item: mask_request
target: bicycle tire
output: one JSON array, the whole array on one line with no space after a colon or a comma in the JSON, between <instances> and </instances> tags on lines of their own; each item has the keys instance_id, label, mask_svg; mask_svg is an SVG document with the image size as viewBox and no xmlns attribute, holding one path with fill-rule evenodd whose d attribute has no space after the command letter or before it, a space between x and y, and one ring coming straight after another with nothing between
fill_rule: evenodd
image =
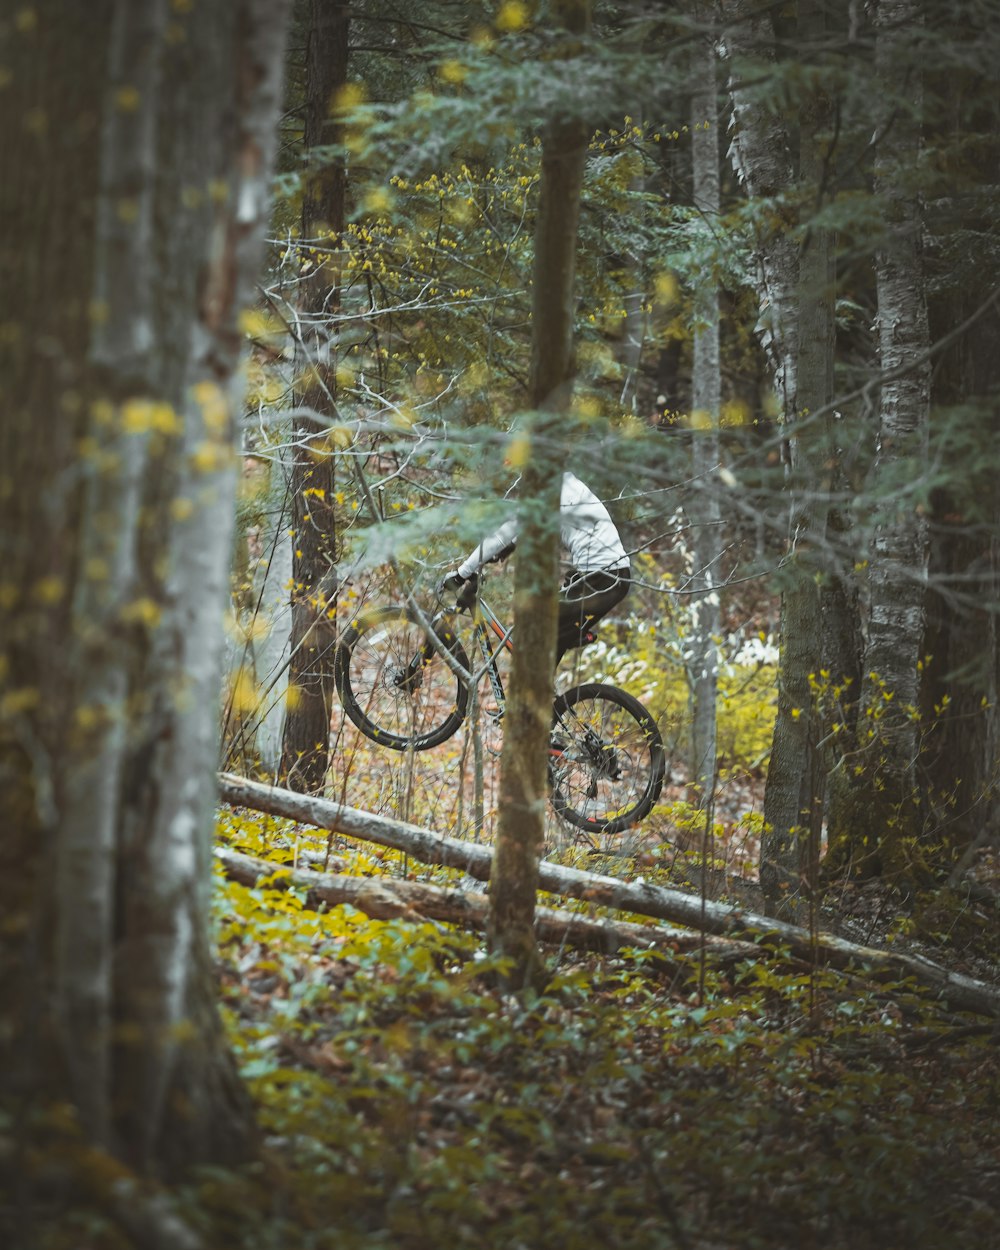
<instances>
[{"instance_id":1,"label":"bicycle tire","mask_svg":"<svg viewBox=\"0 0 1000 1250\"><path fill-rule=\"evenodd\" d=\"M451 737L464 721L470 696L465 685L439 652L442 645L466 672L470 666L466 652L455 634L445 628L436 633L438 646L408 608L390 605L365 611L348 625L336 650L334 670L336 684L346 715L361 732L380 745L398 751L430 749Z\"/></svg>"},{"instance_id":2,"label":"bicycle tire","mask_svg":"<svg viewBox=\"0 0 1000 1250\"><path fill-rule=\"evenodd\" d=\"M665 759L662 740L654 719L638 700L622 689L601 683L586 683L566 691L555 700L553 734L550 752L551 803L557 814L569 823L590 833L617 834L633 826L649 813L659 797L665 774Z\"/></svg>"}]
</instances>

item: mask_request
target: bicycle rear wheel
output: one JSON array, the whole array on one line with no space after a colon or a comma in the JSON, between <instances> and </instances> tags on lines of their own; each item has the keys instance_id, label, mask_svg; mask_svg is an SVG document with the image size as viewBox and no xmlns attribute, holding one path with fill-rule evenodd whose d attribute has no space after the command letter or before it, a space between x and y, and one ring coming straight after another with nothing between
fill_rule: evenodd
<instances>
[{"instance_id":1,"label":"bicycle rear wheel","mask_svg":"<svg viewBox=\"0 0 1000 1250\"><path fill-rule=\"evenodd\" d=\"M645 817L658 799L664 779L665 761L661 737L653 718L637 699L619 688L598 683L588 683L570 689L556 699L550 757L552 803L557 814L571 824L588 832L613 834L624 831Z\"/></svg>"},{"instance_id":2,"label":"bicycle rear wheel","mask_svg":"<svg viewBox=\"0 0 1000 1250\"><path fill-rule=\"evenodd\" d=\"M405 606L388 606L361 613L346 629L335 655L335 680L345 711L352 722L374 742L398 751L427 749L450 739L464 720L468 705L468 690L440 652L441 646L467 671L470 660L453 632L442 627L435 642Z\"/></svg>"}]
</instances>

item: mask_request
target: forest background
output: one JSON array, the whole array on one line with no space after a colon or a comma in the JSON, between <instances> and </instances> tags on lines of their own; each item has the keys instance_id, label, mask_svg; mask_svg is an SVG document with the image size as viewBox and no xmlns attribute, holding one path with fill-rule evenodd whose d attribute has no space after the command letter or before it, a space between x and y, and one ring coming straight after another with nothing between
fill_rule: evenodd
<instances>
[{"instance_id":1,"label":"forest background","mask_svg":"<svg viewBox=\"0 0 1000 1250\"><path fill-rule=\"evenodd\" d=\"M96 4L86 19L49 0L3 18L4 85L12 104L2 265L13 300L0 337L5 356L0 767L9 807L3 866L3 1229L11 1245L434 1244L582 1244L595 1236L632 1246L911 1244L997 1234L996 982L997 538L996 6L757 4L389 4ZM633 558L637 583L621 611L560 678L605 677L641 696L662 725L671 764L661 804L630 836L575 839L550 814L506 802L544 753L529 707L551 680L552 487L567 462L610 504ZM344 724L333 694L332 648L345 623L376 598L422 598L497 519L514 471L523 473L521 561L493 582L523 641L502 752L473 721L465 737L417 757L379 751ZM571 955L573 920L534 921L541 853L554 865L696 894L706 936L660 927L604 956ZM470 875L345 838L344 806L507 849L512 911L477 916L489 943L438 922L398 882L470 890ZM340 804L326 828L225 807L211 843L218 766ZM821 929L946 966L944 1001L820 956ZM708 920L715 897L771 918L711 943ZM573 905L575 921L607 916L594 893ZM341 907L330 870L362 885Z\"/></svg>"}]
</instances>

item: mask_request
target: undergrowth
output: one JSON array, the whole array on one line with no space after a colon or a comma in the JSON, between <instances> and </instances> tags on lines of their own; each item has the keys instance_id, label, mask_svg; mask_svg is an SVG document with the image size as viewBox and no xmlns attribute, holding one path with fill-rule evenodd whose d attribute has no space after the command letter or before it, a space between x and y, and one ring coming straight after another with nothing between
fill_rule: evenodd
<instances>
[{"instance_id":1,"label":"undergrowth","mask_svg":"<svg viewBox=\"0 0 1000 1250\"><path fill-rule=\"evenodd\" d=\"M633 952L611 958L552 951L550 984L540 996L518 999L500 994L478 937L426 922L374 922L348 907L317 914L292 890L242 886L218 879L217 905L224 1008L229 1034L266 1136L267 1170L250 1183L209 1175L187 1192L185 1203L213 1245L340 1250L545 1247L727 1248L838 1247L916 1250L1000 1241L1000 1153L996 1125L1000 1087L996 1035L973 1018L952 1017L906 984L877 986L817 969L793 969L769 950L735 965ZM262 823L229 821L226 836L257 852L293 840L261 835ZM356 872L385 871L372 852L351 859Z\"/></svg>"}]
</instances>

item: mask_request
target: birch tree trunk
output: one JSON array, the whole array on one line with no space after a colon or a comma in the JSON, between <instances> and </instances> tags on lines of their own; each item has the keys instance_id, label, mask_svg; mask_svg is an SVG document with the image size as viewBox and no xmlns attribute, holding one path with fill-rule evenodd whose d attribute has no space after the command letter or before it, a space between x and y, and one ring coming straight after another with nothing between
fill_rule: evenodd
<instances>
[{"instance_id":1,"label":"birch tree trunk","mask_svg":"<svg viewBox=\"0 0 1000 1250\"><path fill-rule=\"evenodd\" d=\"M227 766L248 775L258 771L277 779L280 773L281 755L287 700L292 608L287 590L292 580L292 542L289 536L290 470L281 460L281 448L287 440L287 421L278 437L278 453L258 461L257 495L260 503L260 518L254 529L236 533L236 546L244 545L246 564L242 586L234 598L236 629L226 659L228 693L223 726L222 756ZM281 414L275 411L273 418L276 425L281 421Z\"/></svg>"},{"instance_id":2,"label":"birch tree trunk","mask_svg":"<svg viewBox=\"0 0 1000 1250\"><path fill-rule=\"evenodd\" d=\"M722 4L731 25L725 40L736 62L731 84L734 124L733 165L751 196L760 201L757 263L762 315L758 329L774 368L781 420L786 424L789 461L785 482L789 501L789 552L783 572L778 707L765 793L760 879L769 913L793 918L801 912L805 888L816 874L823 809L824 778L819 746L822 733L815 692L824 636L820 586L824 578L832 445L827 420L811 416L825 409L832 397L834 279L828 233L817 226L802 227L820 206L830 180L827 169L830 101L825 84L816 80L797 103L797 161L788 127L775 102L767 70L777 44L770 16L742 0ZM825 42L825 11L816 0L803 0L798 7L798 55L820 54Z\"/></svg>"},{"instance_id":3,"label":"birch tree trunk","mask_svg":"<svg viewBox=\"0 0 1000 1250\"><path fill-rule=\"evenodd\" d=\"M329 763L330 723L333 703L337 541L335 505L335 454L322 423L305 417L295 420L292 480L293 541L292 626L289 671L290 696L283 734L282 773L290 787L318 794L323 788ZM330 324L340 302L340 249L345 222L346 175L343 162L315 152L336 143L339 131L334 114L336 93L347 81L349 17L344 0L310 0L307 32L304 145L314 162L307 172L303 193L301 241L312 266L303 285L304 298L299 320L300 404L332 419L335 414L336 372L336 338Z\"/></svg>"},{"instance_id":4,"label":"birch tree trunk","mask_svg":"<svg viewBox=\"0 0 1000 1250\"><path fill-rule=\"evenodd\" d=\"M791 194L794 181L794 161L787 120L778 109L775 95L768 90L769 75L774 65L776 40L771 10L748 0L720 0L719 10L723 25L722 51L729 63L728 86L732 112L732 139L729 155L734 170L748 195L760 201L762 210L755 237L753 259L759 303L757 333L773 373L780 420L791 423L797 410L797 382L798 335L796 293L798 277L798 245L794 231L797 219Z\"/></svg>"},{"instance_id":5,"label":"birch tree trunk","mask_svg":"<svg viewBox=\"0 0 1000 1250\"><path fill-rule=\"evenodd\" d=\"M690 506L694 525L693 623L689 666L691 674L691 775L698 789L701 803L710 810L715 781L718 668L718 636L720 625L720 603L717 591L721 508L718 491L719 438L718 429L721 400L719 289L714 273L704 274L695 293L692 378L693 476L698 490ZM700 85L691 98L691 117L694 205L703 216L706 230L719 229L720 181L718 136L717 57L713 39L705 40L696 59L695 76Z\"/></svg>"},{"instance_id":6,"label":"birch tree trunk","mask_svg":"<svg viewBox=\"0 0 1000 1250\"><path fill-rule=\"evenodd\" d=\"M575 257L588 128L580 118L554 120L543 134L539 207L536 221L532 311L532 350L529 404L539 415L533 427L533 450L522 472L518 548L513 611L516 645L513 655L502 752L498 823L490 887L488 938L491 949L511 959L508 983L514 989L529 985L539 973L534 918L548 794L548 749L552 715L559 574L559 518L563 452L560 415L568 408L572 390L575 307ZM581 34L590 28L590 0L568 0L556 6L560 23L569 34Z\"/></svg>"},{"instance_id":7,"label":"birch tree trunk","mask_svg":"<svg viewBox=\"0 0 1000 1250\"><path fill-rule=\"evenodd\" d=\"M816 519L807 502L810 494L802 473L809 474L810 462L795 441L797 411L799 250L795 236L794 165L788 128L766 89L769 68L773 65L775 38L771 14L744 0L726 0L721 7L727 26L723 42L732 63L730 84L733 118L732 164L748 194L762 204L755 253L760 314L757 331L773 371L780 421L786 426L791 459L785 484L792 491L789 544L781 602L778 708L765 793L766 831L761 844L760 877L767 907L773 914L794 910L800 884L800 855L803 828L807 827L815 775L811 693L808 679L815 657L819 634L819 604L812 563Z\"/></svg>"},{"instance_id":8,"label":"birch tree trunk","mask_svg":"<svg viewBox=\"0 0 1000 1250\"><path fill-rule=\"evenodd\" d=\"M0 251L6 287L21 292L2 343L4 375L0 499L5 611L0 619L0 783L10 798L0 894L5 923L0 934L0 1094L17 1115L70 1105L87 1141L149 1174L244 1157L255 1148L252 1120L222 1039L214 1004L208 904L222 641L234 499L234 405L241 338L236 318L251 292L267 211L286 6L259 0L181 10L163 0L68 6L45 0L26 12L30 28L13 62L8 102L17 123L6 129L0 209L9 224Z\"/></svg>"},{"instance_id":9,"label":"birch tree trunk","mask_svg":"<svg viewBox=\"0 0 1000 1250\"><path fill-rule=\"evenodd\" d=\"M920 668L927 572L926 500L909 489L914 477L926 465L930 390L929 333L922 253L922 209L910 183L920 156L921 77L912 40L924 7L913 0L880 0L877 15L876 65L882 109L877 136L875 191L882 209L886 234L875 260L880 362L886 378L881 387L877 447L870 486L877 510L870 570L870 609L859 720L856 788L854 855L891 877L908 876L920 857L917 845L926 811L917 769L921 749Z\"/></svg>"}]
</instances>

